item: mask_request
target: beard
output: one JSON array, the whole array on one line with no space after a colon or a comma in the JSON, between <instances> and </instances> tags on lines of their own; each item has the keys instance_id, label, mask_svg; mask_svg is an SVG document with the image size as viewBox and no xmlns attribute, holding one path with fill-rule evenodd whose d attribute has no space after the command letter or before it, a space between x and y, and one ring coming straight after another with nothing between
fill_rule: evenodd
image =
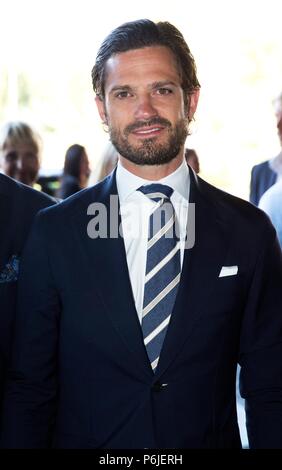
<instances>
[{"instance_id":1,"label":"beard","mask_svg":"<svg viewBox=\"0 0 282 470\"><path fill-rule=\"evenodd\" d=\"M117 129L109 125L110 140L121 156L133 163L139 165L162 165L171 162L179 153L181 148L184 144L188 133L188 119L180 119L173 128L172 125L166 118L156 117L146 121L139 121L126 127L122 133ZM158 144L157 137L145 139L142 139L139 145L134 146L129 143L128 135L136 129L145 128L148 126L158 125L158 124L167 129L167 138L165 142Z\"/></svg>"}]
</instances>

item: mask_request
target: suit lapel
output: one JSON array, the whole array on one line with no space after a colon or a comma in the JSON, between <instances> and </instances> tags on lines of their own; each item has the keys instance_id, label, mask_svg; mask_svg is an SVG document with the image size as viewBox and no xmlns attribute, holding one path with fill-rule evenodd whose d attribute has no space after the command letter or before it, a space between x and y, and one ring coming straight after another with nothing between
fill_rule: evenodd
<instances>
[{"instance_id":1,"label":"suit lapel","mask_svg":"<svg viewBox=\"0 0 282 470\"><path fill-rule=\"evenodd\" d=\"M195 324L199 319L200 313L205 305L210 292L213 288L218 278L222 264L228 245L228 239L226 235L226 228L225 223L218 218L216 209L211 201L208 201L201 193L201 185L190 170L191 185L190 194L190 202L195 202L195 243L193 248L185 250L182 272L179 288L170 322L162 350L158 367L156 372L156 376L161 375L180 351L185 341L191 336Z\"/></svg>"},{"instance_id":2,"label":"suit lapel","mask_svg":"<svg viewBox=\"0 0 282 470\"><path fill-rule=\"evenodd\" d=\"M83 249L86 253L89 270L89 275L93 277L93 287L99 294L111 323L128 349L131 359L135 360L136 366L150 378L153 374L149 362L143 340L142 332L135 306L128 269L125 250L124 241L119 232L117 237L109 237L110 226L113 231L113 219L115 217L119 228L121 225L121 218L119 212L119 204L117 192L115 172L107 178L101 187L100 195L88 203L95 202L102 203L107 210L107 224L108 232L106 238L98 238L94 240L87 236L85 228L91 217L89 218L79 216L80 220L74 219L75 227L83 241Z\"/></svg>"}]
</instances>

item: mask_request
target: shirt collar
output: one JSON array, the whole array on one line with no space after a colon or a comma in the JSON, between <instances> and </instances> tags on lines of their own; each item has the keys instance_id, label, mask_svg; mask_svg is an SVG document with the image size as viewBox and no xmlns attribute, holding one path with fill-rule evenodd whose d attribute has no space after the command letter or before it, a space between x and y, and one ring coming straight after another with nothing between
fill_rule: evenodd
<instances>
[{"instance_id":1,"label":"shirt collar","mask_svg":"<svg viewBox=\"0 0 282 470\"><path fill-rule=\"evenodd\" d=\"M187 202L189 198L190 177L188 165L184 159L182 164L171 174L157 181L147 180L139 177L135 175L127 170L118 162L116 176L117 188L121 204L133 193L141 186L143 185L155 183L164 184L169 186L174 189L175 192L180 194Z\"/></svg>"}]
</instances>

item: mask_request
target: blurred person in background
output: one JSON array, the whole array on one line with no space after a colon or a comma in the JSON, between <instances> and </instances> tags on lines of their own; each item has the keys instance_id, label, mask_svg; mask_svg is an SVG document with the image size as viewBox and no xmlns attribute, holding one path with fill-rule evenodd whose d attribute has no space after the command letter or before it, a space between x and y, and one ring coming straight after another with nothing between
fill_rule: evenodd
<instances>
[{"instance_id":1,"label":"blurred person in background","mask_svg":"<svg viewBox=\"0 0 282 470\"><path fill-rule=\"evenodd\" d=\"M265 192L261 198L259 202L259 206L258 207L265 211L269 216L276 230L279 242L282 249L282 172L278 176L278 181Z\"/></svg>"},{"instance_id":2,"label":"blurred person in background","mask_svg":"<svg viewBox=\"0 0 282 470\"><path fill-rule=\"evenodd\" d=\"M34 186L40 166L40 150L41 140L38 134L26 123L19 121L13 121L5 124L0 131L0 169L4 174L29 186Z\"/></svg>"},{"instance_id":3,"label":"blurred person in background","mask_svg":"<svg viewBox=\"0 0 282 470\"><path fill-rule=\"evenodd\" d=\"M194 149L186 148L185 151L185 157L186 161L197 174L200 172L200 167L199 158L195 150Z\"/></svg>"},{"instance_id":4,"label":"blurred person in background","mask_svg":"<svg viewBox=\"0 0 282 470\"><path fill-rule=\"evenodd\" d=\"M90 174L90 169L88 156L86 151L84 147L78 144L74 144L68 148L65 156L64 167L60 188L58 192L58 198L64 199L79 191L87 186L88 181Z\"/></svg>"},{"instance_id":5,"label":"blurred person in background","mask_svg":"<svg viewBox=\"0 0 282 470\"><path fill-rule=\"evenodd\" d=\"M109 141L105 147L100 160L98 164L98 168L94 175L94 179L95 183L101 181L107 176L111 173L116 166L118 161L118 155L117 151L110 141Z\"/></svg>"},{"instance_id":6,"label":"blurred person in background","mask_svg":"<svg viewBox=\"0 0 282 470\"><path fill-rule=\"evenodd\" d=\"M257 206L262 196L270 187L276 183L282 171L282 150L277 156L270 160L266 161L254 166L251 172L250 195L250 202ZM277 124L277 129L278 135L280 142L282 148L282 92L273 102Z\"/></svg>"}]
</instances>

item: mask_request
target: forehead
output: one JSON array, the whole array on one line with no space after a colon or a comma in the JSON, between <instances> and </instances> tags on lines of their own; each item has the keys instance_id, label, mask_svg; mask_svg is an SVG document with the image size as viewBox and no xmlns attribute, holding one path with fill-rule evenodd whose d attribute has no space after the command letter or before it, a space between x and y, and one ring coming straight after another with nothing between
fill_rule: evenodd
<instances>
[{"instance_id":1,"label":"forehead","mask_svg":"<svg viewBox=\"0 0 282 470\"><path fill-rule=\"evenodd\" d=\"M153 46L140 49L136 49L116 54L107 60L105 70L105 89L119 85L136 85L141 84L146 81L159 81L166 80L175 82L176 84L180 84L180 77L179 72L174 55L169 48L162 46Z\"/></svg>"}]
</instances>

